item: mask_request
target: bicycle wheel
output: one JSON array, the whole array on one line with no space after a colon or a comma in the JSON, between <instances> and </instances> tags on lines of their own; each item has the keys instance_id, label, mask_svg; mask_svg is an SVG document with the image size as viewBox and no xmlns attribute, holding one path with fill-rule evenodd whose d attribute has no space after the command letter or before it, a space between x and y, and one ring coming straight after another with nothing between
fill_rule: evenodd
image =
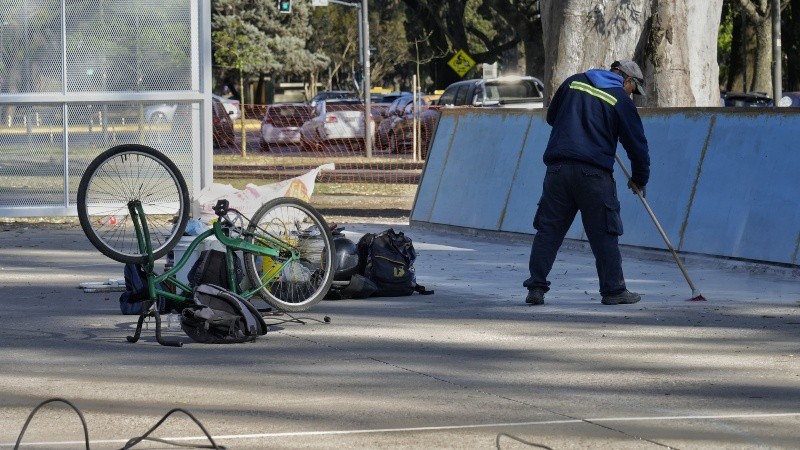
<instances>
[{"instance_id":1,"label":"bicycle wheel","mask_svg":"<svg viewBox=\"0 0 800 450\"><path fill-rule=\"evenodd\" d=\"M309 204L296 198L284 197L271 200L257 210L247 230L248 241L253 244L275 248L280 254L275 258L244 253L244 263L249 282L254 286L262 285L262 279L271 282L258 291L258 295L271 306L277 309L289 312L298 312L306 310L324 298L332 283L334 271L334 255L335 251L331 232L324 218Z\"/></svg>"},{"instance_id":2,"label":"bicycle wheel","mask_svg":"<svg viewBox=\"0 0 800 450\"><path fill-rule=\"evenodd\" d=\"M77 195L77 206L80 223L86 236L99 251L110 258L120 262L141 264L146 262L148 256L140 250L128 205L133 201L141 202L148 228L154 260L163 257L174 247L182 236L189 218L189 198L187 186L182 175L173 162L161 153L149 147L133 144L126 144L111 148L102 153L90 163L81 179Z\"/></svg>"}]
</instances>

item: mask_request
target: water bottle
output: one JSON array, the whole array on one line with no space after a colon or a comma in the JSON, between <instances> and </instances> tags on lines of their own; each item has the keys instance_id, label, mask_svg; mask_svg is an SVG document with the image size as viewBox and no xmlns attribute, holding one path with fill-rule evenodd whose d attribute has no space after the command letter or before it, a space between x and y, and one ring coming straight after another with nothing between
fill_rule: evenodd
<instances>
[{"instance_id":1,"label":"water bottle","mask_svg":"<svg viewBox=\"0 0 800 450\"><path fill-rule=\"evenodd\" d=\"M167 315L167 328L172 331L181 329L181 316L176 313L172 312Z\"/></svg>"}]
</instances>

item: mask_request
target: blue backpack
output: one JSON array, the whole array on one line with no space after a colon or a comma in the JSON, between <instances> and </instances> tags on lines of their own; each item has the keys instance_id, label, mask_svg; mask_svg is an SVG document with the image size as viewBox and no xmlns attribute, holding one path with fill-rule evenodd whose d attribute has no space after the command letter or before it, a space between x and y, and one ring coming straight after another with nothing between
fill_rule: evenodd
<instances>
[{"instance_id":1,"label":"blue backpack","mask_svg":"<svg viewBox=\"0 0 800 450\"><path fill-rule=\"evenodd\" d=\"M124 269L124 276L126 291L122 293L119 299L121 314L128 315L138 315L142 313L143 309L143 301L148 299L149 296L147 287L146 274L140 264L126 263ZM160 313L165 312L166 301L163 297L159 296L158 303Z\"/></svg>"}]
</instances>

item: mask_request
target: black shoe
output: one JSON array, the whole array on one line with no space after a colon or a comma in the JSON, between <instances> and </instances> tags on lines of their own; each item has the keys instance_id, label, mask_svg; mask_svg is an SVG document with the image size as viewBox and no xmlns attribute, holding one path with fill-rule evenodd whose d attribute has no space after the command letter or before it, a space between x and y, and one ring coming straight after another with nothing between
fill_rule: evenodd
<instances>
[{"instance_id":1,"label":"black shoe","mask_svg":"<svg viewBox=\"0 0 800 450\"><path fill-rule=\"evenodd\" d=\"M534 288L530 289L525 301L527 304L534 305L544 305L544 290L539 288Z\"/></svg>"},{"instance_id":2,"label":"black shoe","mask_svg":"<svg viewBox=\"0 0 800 450\"><path fill-rule=\"evenodd\" d=\"M625 290L618 294L610 295L602 297L601 303L605 305L632 304L636 303L641 300L641 295Z\"/></svg>"}]
</instances>

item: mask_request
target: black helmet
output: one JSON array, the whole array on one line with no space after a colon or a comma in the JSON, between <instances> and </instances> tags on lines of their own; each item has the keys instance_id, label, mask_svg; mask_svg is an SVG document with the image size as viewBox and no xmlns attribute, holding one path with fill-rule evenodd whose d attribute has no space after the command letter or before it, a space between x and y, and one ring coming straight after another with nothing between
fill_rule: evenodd
<instances>
[{"instance_id":1,"label":"black helmet","mask_svg":"<svg viewBox=\"0 0 800 450\"><path fill-rule=\"evenodd\" d=\"M357 273L358 261L358 256L357 245L351 240L343 236L337 236L333 239L335 250L335 259L337 266L334 276L334 280L339 281L349 281L353 275Z\"/></svg>"}]
</instances>

